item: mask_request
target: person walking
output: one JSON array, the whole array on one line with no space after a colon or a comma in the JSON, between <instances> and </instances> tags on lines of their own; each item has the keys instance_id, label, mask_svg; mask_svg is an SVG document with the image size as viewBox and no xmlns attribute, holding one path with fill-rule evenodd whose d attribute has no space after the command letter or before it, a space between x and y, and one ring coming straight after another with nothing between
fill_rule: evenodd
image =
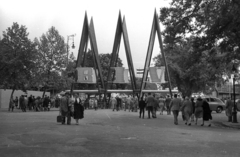
<instances>
[{"instance_id":1,"label":"person walking","mask_svg":"<svg viewBox=\"0 0 240 157\"><path fill-rule=\"evenodd\" d=\"M97 110L98 106L98 101L96 97L93 99L93 103L95 111Z\"/></svg>"},{"instance_id":2,"label":"person walking","mask_svg":"<svg viewBox=\"0 0 240 157\"><path fill-rule=\"evenodd\" d=\"M32 107L33 111L37 111L35 110L36 108L36 102L35 104L36 100L35 96L32 96Z\"/></svg>"},{"instance_id":3,"label":"person walking","mask_svg":"<svg viewBox=\"0 0 240 157\"><path fill-rule=\"evenodd\" d=\"M225 112L227 117L228 117L228 122L232 122L232 114L233 106L234 106L232 101L230 97L228 97L228 100L226 102L226 108Z\"/></svg>"},{"instance_id":4,"label":"person walking","mask_svg":"<svg viewBox=\"0 0 240 157\"><path fill-rule=\"evenodd\" d=\"M195 104L195 112L194 113L196 120L195 124L197 125L197 123L198 119L203 117L203 109L202 104L203 106L203 101L201 97L199 96L197 99L196 103Z\"/></svg>"},{"instance_id":5,"label":"person walking","mask_svg":"<svg viewBox=\"0 0 240 157\"><path fill-rule=\"evenodd\" d=\"M46 94L43 100L43 107L44 111L47 111L48 110L49 100Z\"/></svg>"},{"instance_id":6,"label":"person walking","mask_svg":"<svg viewBox=\"0 0 240 157\"><path fill-rule=\"evenodd\" d=\"M23 106L24 108L23 104L24 106L24 98L22 94L19 99L19 106L23 113L24 111Z\"/></svg>"},{"instance_id":7,"label":"person walking","mask_svg":"<svg viewBox=\"0 0 240 157\"><path fill-rule=\"evenodd\" d=\"M194 122L194 118L195 108L195 104L193 96L191 99L192 107L192 113L193 113L191 117L191 122Z\"/></svg>"},{"instance_id":8,"label":"person walking","mask_svg":"<svg viewBox=\"0 0 240 157\"><path fill-rule=\"evenodd\" d=\"M40 111L40 96L38 96L35 100L35 109L33 109L37 112Z\"/></svg>"},{"instance_id":9,"label":"person walking","mask_svg":"<svg viewBox=\"0 0 240 157\"><path fill-rule=\"evenodd\" d=\"M167 97L165 101L166 111L167 109L167 115L171 115L170 106L171 99L170 95L167 95Z\"/></svg>"},{"instance_id":10,"label":"person walking","mask_svg":"<svg viewBox=\"0 0 240 157\"><path fill-rule=\"evenodd\" d=\"M94 103L93 98L90 98L89 101L89 108L93 109L94 107Z\"/></svg>"},{"instance_id":11,"label":"person walking","mask_svg":"<svg viewBox=\"0 0 240 157\"><path fill-rule=\"evenodd\" d=\"M209 104L205 99L203 102L202 109L203 107L203 118L202 125L200 126L204 126L204 122L207 121L213 120L212 119L211 110ZM210 121L208 127L211 127L211 124Z\"/></svg>"},{"instance_id":12,"label":"person walking","mask_svg":"<svg viewBox=\"0 0 240 157\"><path fill-rule=\"evenodd\" d=\"M89 109L89 102L90 98L88 97L87 97L84 102L84 106L85 110L88 109Z\"/></svg>"},{"instance_id":13,"label":"person walking","mask_svg":"<svg viewBox=\"0 0 240 157\"><path fill-rule=\"evenodd\" d=\"M70 102L69 97L69 93L66 92L64 96L61 98L60 102L60 106L59 110L62 117L62 124L65 124L66 116L67 118L67 124L69 125L71 124L71 120L70 107L69 108Z\"/></svg>"},{"instance_id":14,"label":"person walking","mask_svg":"<svg viewBox=\"0 0 240 157\"><path fill-rule=\"evenodd\" d=\"M177 125L178 125L178 120L179 110L181 106L182 100L179 98L178 98L177 94L174 94L174 98L171 100L170 104L170 108L173 114L174 118L174 124Z\"/></svg>"},{"instance_id":15,"label":"person walking","mask_svg":"<svg viewBox=\"0 0 240 157\"><path fill-rule=\"evenodd\" d=\"M17 110L19 103L18 105L19 100L18 102L18 97L16 95L16 98L14 100L15 106Z\"/></svg>"},{"instance_id":16,"label":"person walking","mask_svg":"<svg viewBox=\"0 0 240 157\"><path fill-rule=\"evenodd\" d=\"M117 102L116 98L112 97L110 99L110 103L109 101L111 108L114 110L112 111L117 110L116 108L117 104Z\"/></svg>"},{"instance_id":17,"label":"person walking","mask_svg":"<svg viewBox=\"0 0 240 157\"><path fill-rule=\"evenodd\" d=\"M78 94L75 94L74 109L73 117L76 121L76 125L80 124L79 123L79 119L85 118L84 117L84 109L83 104Z\"/></svg>"},{"instance_id":18,"label":"person walking","mask_svg":"<svg viewBox=\"0 0 240 157\"><path fill-rule=\"evenodd\" d=\"M153 107L152 117L155 118L157 118L157 114L156 113L159 106L159 100L155 97L155 93L153 96L154 100Z\"/></svg>"},{"instance_id":19,"label":"person walking","mask_svg":"<svg viewBox=\"0 0 240 157\"><path fill-rule=\"evenodd\" d=\"M145 119L144 118L145 111L146 103L143 99L143 96L139 102L139 108L140 110L139 115L140 113L139 118L143 117L141 118ZM142 116L141 117L141 115L142 115Z\"/></svg>"},{"instance_id":20,"label":"person walking","mask_svg":"<svg viewBox=\"0 0 240 157\"><path fill-rule=\"evenodd\" d=\"M121 104L121 98L117 95L115 99L116 99L117 103L116 105L116 109L117 111L120 110Z\"/></svg>"},{"instance_id":21,"label":"person walking","mask_svg":"<svg viewBox=\"0 0 240 157\"><path fill-rule=\"evenodd\" d=\"M160 96L159 101L159 105L160 115L163 115L163 112L165 104L165 100L163 96Z\"/></svg>"},{"instance_id":22,"label":"person walking","mask_svg":"<svg viewBox=\"0 0 240 157\"><path fill-rule=\"evenodd\" d=\"M133 101L133 97L132 96L128 97L130 98L129 105L129 112L132 111L133 113L134 109L133 106L134 108L133 104L134 106Z\"/></svg>"},{"instance_id":23,"label":"person walking","mask_svg":"<svg viewBox=\"0 0 240 157\"><path fill-rule=\"evenodd\" d=\"M58 95L55 100L55 108L58 108L60 105L60 99Z\"/></svg>"},{"instance_id":24,"label":"person walking","mask_svg":"<svg viewBox=\"0 0 240 157\"><path fill-rule=\"evenodd\" d=\"M127 96L125 100L125 111L128 109L130 113L130 106L131 100L130 96Z\"/></svg>"},{"instance_id":25,"label":"person walking","mask_svg":"<svg viewBox=\"0 0 240 157\"><path fill-rule=\"evenodd\" d=\"M23 98L24 98L23 105L23 112L26 112L26 110L28 103L28 99L26 94Z\"/></svg>"},{"instance_id":26,"label":"person walking","mask_svg":"<svg viewBox=\"0 0 240 157\"><path fill-rule=\"evenodd\" d=\"M11 96L9 104L9 111L12 111L13 112L15 104L14 101L13 96Z\"/></svg>"},{"instance_id":27,"label":"person walking","mask_svg":"<svg viewBox=\"0 0 240 157\"><path fill-rule=\"evenodd\" d=\"M150 114L152 114L153 117L153 106L155 102L155 100L153 96L152 97L151 93L148 93L148 95L146 99L147 108L148 112L148 116L149 120L151 116Z\"/></svg>"},{"instance_id":28,"label":"person walking","mask_svg":"<svg viewBox=\"0 0 240 157\"><path fill-rule=\"evenodd\" d=\"M192 111L192 103L189 99L189 97L185 97L185 101L183 102L182 109L181 109L185 119L185 124L190 126L191 124L191 120L190 119L193 112Z\"/></svg>"},{"instance_id":29,"label":"person walking","mask_svg":"<svg viewBox=\"0 0 240 157\"><path fill-rule=\"evenodd\" d=\"M138 99L137 96L133 96L133 108L134 112L137 112L138 110L138 105L139 107L138 103Z\"/></svg>"}]
</instances>

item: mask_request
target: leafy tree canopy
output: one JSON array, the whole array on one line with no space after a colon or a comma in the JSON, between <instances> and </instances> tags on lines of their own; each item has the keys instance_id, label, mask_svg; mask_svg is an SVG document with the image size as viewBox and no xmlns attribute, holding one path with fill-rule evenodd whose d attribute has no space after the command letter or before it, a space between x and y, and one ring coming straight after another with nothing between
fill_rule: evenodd
<instances>
[{"instance_id":1,"label":"leafy tree canopy","mask_svg":"<svg viewBox=\"0 0 240 157\"><path fill-rule=\"evenodd\" d=\"M14 89L18 89L25 90L32 76L33 70L35 66L36 60L36 52L35 45L28 37L29 34L26 27L22 25L20 27L18 23L13 23L12 27L7 28L7 30L3 32L3 37L0 43L0 81L3 87L6 88L12 88L14 93Z\"/></svg>"},{"instance_id":2,"label":"leafy tree canopy","mask_svg":"<svg viewBox=\"0 0 240 157\"><path fill-rule=\"evenodd\" d=\"M240 9L239 11L240 4L239 0L196 0L187 1L177 0L173 0L170 7L161 8L160 11L161 13L160 20L166 27L164 33L165 39L165 43L175 43L179 40L191 36L197 37L194 45L203 50L210 50L216 46L220 48L218 52L221 53L227 53L226 57L230 58L227 61L234 59L240 59L240 29L239 31L240 23ZM216 55L215 53L210 55Z\"/></svg>"},{"instance_id":3,"label":"leafy tree canopy","mask_svg":"<svg viewBox=\"0 0 240 157\"><path fill-rule=\"evenodd\" d=\"M167 59L169 68L171 81L173 86L178 88L181 93L186 96L190 96L194 92L205 91L209 88L215 84L215 80L222 79L217 74L221 73L221 67L217 68L215 67L219 65L219 61L216 66L213 63L209 62L209 56L207 53L194 51L193 44L194 38L190 38L183 40L173 46L168 46L170 45L165 46L165 51L167 55ZM159 55L154 58L155 66L161 66L163 63L162 57L163 56Z\"/></svg>"},{"instance_id":4,"label":"leafy tree canopy","mask_svg":"<svg viewBox=\"0 0 240 157\"><path fill-rule=\"evenodd\" d=\"M228 75L231 71L232 61L236 59L240 59L239 47L240 45L240 32L239 28L240 20L240 10L239 12L240 1L236 0L224 0L220 1L212 0L193 0L189 1L173 0L170 5L170 7L165 7L160 9L161 14L160 16L160 20L166 28L163 32L164 40L164 50L166 54L171 77L173 82L179 89L182 92L189 90L188 94L197 91L202 91L208 87L213 85L215 81L221 83L223 75ZM162 64L160 55L155 58L156 62L156 65Z\"/></svg>"},{"instance_id":5,"label":"leafy tree canopy","mask_svg":"<svg viewBox=\"0 0 240 157\"><path fill-rule=\"evenodd\" d=\"M66 63L67 59L66 46L64 42L64 38L60 35L58 31L55 27L51 27L46 33L42 35L39 39L35 38L35 42L37 46L38 54L38 63L37 61L38 68L36 69L35 78L35 85L40 86L38 85L48 88L49 86L54 87L64 87L66 81L62 80L61 74L62 74L65 69L66 71Z\"/></svg>"}]
</instances>

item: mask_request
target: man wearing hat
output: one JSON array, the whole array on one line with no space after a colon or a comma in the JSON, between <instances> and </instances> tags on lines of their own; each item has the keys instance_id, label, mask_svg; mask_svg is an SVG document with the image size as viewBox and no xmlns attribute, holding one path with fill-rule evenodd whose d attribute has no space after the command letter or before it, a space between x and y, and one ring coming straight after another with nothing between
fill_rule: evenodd
<instances>
[{"instance_id":1,"label":"man wearing hat","mask_svg":"<svg viewBox=\"0 0 240 157\"><path fill-rule=\"evenodd\" d=\"M179 112L182 102L182 101L179 97L178 99L178 95L176 94L174 94L174 98L171 100L170 105L169 105L174 117L174 124L177 125L178 125L178 118Z\"/></svg>"},{"instance_id":2,"label":"man wearing hat","mask_svg":"<svg viewBox=\"0 0 240 157\"><path fill-rule=\"evenodd\" d=\"M59 109L61 110L59 110L62 117L62 124L65 124L65 119L67 116L67 124L70 125L71 123L70 107L68 106L70 106L70 102L69 97L70 95L67 91L61 99L60 102L60 107Z\"/></svg>"}]
</instances>

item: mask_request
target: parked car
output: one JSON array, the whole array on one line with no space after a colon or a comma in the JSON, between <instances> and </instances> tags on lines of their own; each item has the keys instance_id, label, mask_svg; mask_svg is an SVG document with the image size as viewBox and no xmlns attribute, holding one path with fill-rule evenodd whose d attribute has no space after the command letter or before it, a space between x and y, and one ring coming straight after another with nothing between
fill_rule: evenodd
<instances>
[{"instance_id":1,"label":"parked car","mask_svg":"<svg viewBox=\"0 0 240 157\"><path fill-rule=\"evenodd\" d=\"M203 97L204 101L205 99L209 104L211 111L216 111L217 113L221 113L222 111L226 109L226 105L225 104L221 99L213 97Z\"/></svg>"}]
</instances>

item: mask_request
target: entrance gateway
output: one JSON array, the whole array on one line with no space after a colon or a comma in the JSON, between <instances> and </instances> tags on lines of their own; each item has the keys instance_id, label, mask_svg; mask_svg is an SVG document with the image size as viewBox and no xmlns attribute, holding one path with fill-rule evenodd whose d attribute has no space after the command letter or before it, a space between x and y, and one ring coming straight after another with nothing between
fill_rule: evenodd
<instances>
[{"instance_id":1,"label":"entrance gateway","mask_svg":"<svg viewBox=\"0 0 240 157\"><path fill-rule=\"evenodd\" d=\"M107 82L104 82L103 77L98 51L93 20L91 17L90 24L88 24L88 19L86 12L83 24L82 32L78 54L76 66L76 71L74 77L75 81L72 85L70 92L87 93L104 94L104 98L109 93L131 93L138 96L138 98L142 97L144 93L167 93L169 92L172 97L172 92L178 92L171 90L171 85L169 73L166 58L163 49L160 27L157 14L155 9L153 20L147 52L144 69L143 70L143 77L140 89L136 89L136 82L134 69L131 52L127 30L126 22L124 16L122 20L121 12L119 12L116 31L115 36L109 69L108 72ZM160 67L150 67L150 63L152 55L156 33L158 38L160 47L164 62L164 66ZM120 47L121 37L123 37L127 62L129 69L125 69L124 67L117 67L117 61ZM150 78L152 83L165 83L165 72L168 80L169 90L146 90L145 87L148 80L148 76L150 73ZM90 45L93 55L93 59L94 67L85 67L85 58L87 51L88 45L88 41L90 41ZM74 83L89 84L97 84L97 89L91 90L78 90L74 89ZM113 89L113 84L128 84L131 83L132 89ZM128 76L128 72L130 76L130 82Z\"/></svg>"}]
</instances>

